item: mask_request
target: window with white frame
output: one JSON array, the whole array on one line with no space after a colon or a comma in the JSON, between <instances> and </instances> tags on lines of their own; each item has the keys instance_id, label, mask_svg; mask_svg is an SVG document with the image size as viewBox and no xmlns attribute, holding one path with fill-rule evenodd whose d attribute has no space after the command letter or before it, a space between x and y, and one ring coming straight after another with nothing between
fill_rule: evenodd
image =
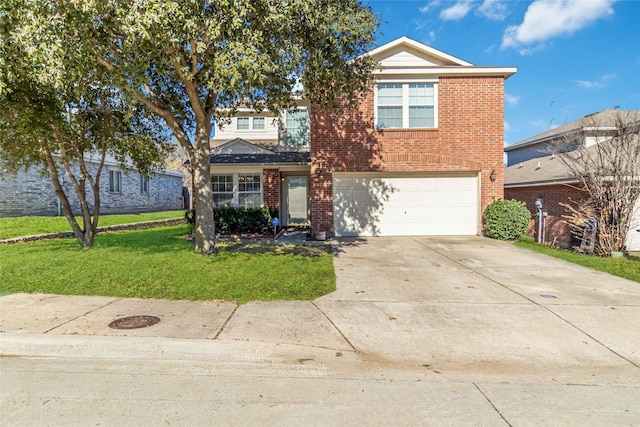
<instances>
[{"instance_id":1,"label":"window with white frame","mask_svg":"<svg viewBox=\"0 0 640 427\"><path fill-rule=\"evenodd\" d=\"M256 117L252 118L252 126L253 130L264 130L265 128L265 118L263 117Z\"/></svg>"},{"instance_id":2,"label":"window with white frame","mask_svg":"<svg viewBox=\"0 0 640 427\"><path fill-rule=\"evenodd\" d=\"M109 171L109 191L112 193L121 193L122 191L122 173L119 171Z\"/></svg>"},{"instance_id":3,"label":"window with white frame","mask_svg":"<svg viewBox=\"0 0 640 427\"><path fill-rule=\"evenodd\" d=\"M252 131L250 130L256 131L265 130L265 117L238 117L236 120L236 126L237 130L243 130Z\"/></svg>"},{"instance_id":4,"label":"window with white frame","mask_svg":"<svg viewBox=\"0 0 640 427\"><path fill-rule=\"evenodd\" d=\"M376 90L376 124L378 128L433 128L437 127L436 113L437 101L436 83L426 83L378 83Z\"/></svg>"},{"instance_id":5,"label":"window with white frame","mask_svg":"<svg viewBox=\"0 0 640 427\"><path fill-rule=\"evenodd\" d=\"M301 148L309 146L309 114L307 109L297 109L299 110L288 111L286 112L285 125L285 146L292 148Z\"/></svg>"},{"instance_id":6,"label":"window with white frame","mask_svg":"<svg viewBox=\"0 0 640 427\"><path fill-rule=\"evenodd\" d=\"M149 194L149 176L147 175L140 175L140 194Z\"/></svg>"},{"instance_id":7,"label":"window with white frame","mask_svg":"<svg viewBox=\"0 0 640 427\"><path fill-rule=\"evenodd\" d=\"M235 173L231 174L212 174L213 195L214 201L216 207L228 206L244 208L262 207L262 190L261 173Z\"/></svg>"},{"instance_id":8,"label":"window with white frame","mask_svg":"<svg viewBox=\"0 0 640 427\"><path fill-rule=\"evenodd\" d=\"M246 208L250 208L261 207L262 204L261 199L261 174L238 174L238 206Z\"/></svg>"},{"instance_id":9,"label":"window with white frame","mask_svg":"<svg viewBox=\"0 0 640 427\"><path fill-rule=\"evenodd\" d=\"M234 178L232 174L212 174L213 198L216 207L229 206L233 206L234 192Z\"/></svg>"},{"instance_id":10,"label":"window with white frame","mask_svg":"<svg viewBox=\"0 0 640 427\"><path fill-rule=\"evenodd\" d=\"M237 130L249 130L250 119L247 117L241 117L237 118Z\"/></svg>"}]
</instances>

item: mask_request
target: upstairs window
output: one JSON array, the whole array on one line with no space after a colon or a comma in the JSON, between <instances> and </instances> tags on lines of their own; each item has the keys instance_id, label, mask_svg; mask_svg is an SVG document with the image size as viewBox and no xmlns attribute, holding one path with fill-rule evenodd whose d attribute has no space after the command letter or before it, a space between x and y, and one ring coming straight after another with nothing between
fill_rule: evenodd
<instances>
[{"instance_id":1,"label":"upstairs window","mask_svg":"<svg viewBox=\"0 0 640 427\"><path fill-rule=\"evenodd\" d=\"M237 130L249 130L249 118L247 117L241 117L237 118Z\"/></svg>"},{"instance_id":2,"label":"upstairs window","mask_svg":"<svg viewBox=\"0 0 640 427\"><path fill-rule=\"evenodd\" d=\"M376 124L378 128L437 128L436 111L437 100L435 83L382 83L377 85L376 92Z\"/></svg>"},{"instance_id":3,"label":"upstairs window","mask_svg":"<svg viewBox=\"0 0 640 427\"><path fill-rule=\"evenodd\" d=\"M264 130L265 128L265 118L263 117L254 117L252 120L253 131L254 130Z\"/></svg>"},{"instance_id":4,"label":"upstairs window","mask_svg":"<svg viewBox=\"0 0 640 427\"><path fill-rule=\"evenodd\" d=\"M287 111L286 113L285 128L285 146L293 148L303 148L309 146L309 117L307 109L299 109L301 110Z\"/></svg>"},{"instance_id":5,"label":"upstairs window","mask_svg":"<svg viewBox=\"0 0 640 427\"><path fill-rule=\"evenodd\" d=\"M236 120L236 130L245 130L249 131L253 130L256 131L265 130L265 117L238 117Z\"/></svg>"},{"instance_id":6,"label":"upstairs window","mask_svg":"<svg viewBox=\"0 0 640 427\"><path fill-rule=\"evenodd\" d=\"M403 89L401 84L379 84L377 93L378 105L378 127L383 128L399 128L403 127Z\"/></svg>"}]
</instances>

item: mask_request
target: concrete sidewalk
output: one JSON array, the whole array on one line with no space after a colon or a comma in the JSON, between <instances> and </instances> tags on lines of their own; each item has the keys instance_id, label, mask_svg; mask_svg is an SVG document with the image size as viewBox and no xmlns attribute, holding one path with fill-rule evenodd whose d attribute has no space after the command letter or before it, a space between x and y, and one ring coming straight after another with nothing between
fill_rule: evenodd
<instances>
[{"instance_id":1,"label":"concrete sidewalk","mask_svg":"<svg viewBox=\"0 0 640 427\"><path fill-rule=\"evenodd\" d=\"M77 389L59 384L60 376L43 374L50 371L96 383L128 380L131 370L137 370L139 383L155 389L160 378L169 389L180 383L195 417L190 424L206 425L213 423L248 425L262 417L262 424L371 425L640 425L640 284L594 271L488 239L476 237L415 238L343 239L334 251L338 291L310 302L253 302L239 306L231 302L199 302L19 294L0 297L0 353L2 357L3 411L16 415L8 421L33 420L28 426L75 407ZM117 318L148 314L160 318L160 323L143 329L119 330L107 326ZM41 414L42 418L19 411L21 397L29 396L35 405L59 393L65 399ZM182 404L167 396L154 407L164 417L152 419L151 424L180 421L161 407ZM224 396L193 399L193 394L212 387L226 387L235 397L232 403ZM104 419L85 414L84 420L126 425L116 411L106 410ZM86 392L97 402L113 397L105 388ZM55 386L50 394L41 390L42 384L28 386L38 375ZM207 413L197 409L200 404L229 407L230 411ZM256 388L271 396L268 404L254 396ZM125 406L137 397L131 395L119 402ZM181 376L189 377L189 386L180 381Z\"/></svg>"}]
</instances>

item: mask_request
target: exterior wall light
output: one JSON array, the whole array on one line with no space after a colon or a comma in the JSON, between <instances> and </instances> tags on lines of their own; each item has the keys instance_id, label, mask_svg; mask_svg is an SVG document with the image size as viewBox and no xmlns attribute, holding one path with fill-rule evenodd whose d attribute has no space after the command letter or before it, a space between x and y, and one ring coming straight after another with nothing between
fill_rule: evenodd
<instances>
[{"instance_id":1,"label":"exterior wall light","mask_svg":"<svg viewBox=\"0 0 640 427\"><path fill-rule=\"evenodd\" d=\"M492 171L489 177L491 182L495 182L497 177L497 174L495 170L492 170Z\"/></svg>"}]
</instances>

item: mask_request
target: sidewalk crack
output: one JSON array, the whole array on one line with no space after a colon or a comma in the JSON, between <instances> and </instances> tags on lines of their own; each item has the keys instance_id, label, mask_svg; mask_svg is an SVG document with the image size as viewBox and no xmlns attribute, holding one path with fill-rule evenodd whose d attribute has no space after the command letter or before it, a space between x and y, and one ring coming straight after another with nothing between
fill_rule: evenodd
<instances>
[{"instance_id":1,"label":"sidewalk crack","mask_svg":"<svg viewBox=\"0 0 640 427\"><path fill-rule=\"evenodd\" d=\"M82 314L68 320L49 329L43 332L46 334L60 327L79 319L85 317L90 314L96 311L104 308L114 303L123 299L124 298L117 298L105 304L90 310Z\"/></svg>"},{"instance_id":2,"label":"sidewalk crack","mask_svg":"<svg viewBox=\"0 0 640 427\"><path fill-rule=\"evenodd\" d=\"M212 339L213 340L217 340L221 334L225 329L230 322L232 318L235 314L239 307L240 306L236 304L236 305L221 327Z\"/></svg>"}]
</instances>

